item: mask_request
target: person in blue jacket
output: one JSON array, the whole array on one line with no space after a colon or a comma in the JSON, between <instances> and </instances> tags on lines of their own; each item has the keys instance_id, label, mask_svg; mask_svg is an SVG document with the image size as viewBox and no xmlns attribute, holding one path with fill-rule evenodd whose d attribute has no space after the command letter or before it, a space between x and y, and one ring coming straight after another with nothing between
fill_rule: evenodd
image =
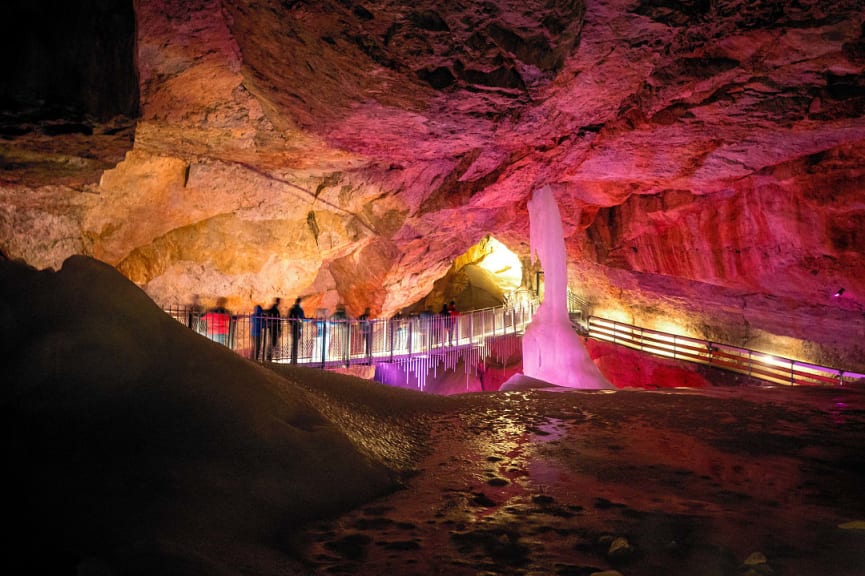
<instances>
[{"instance_id":1,"label":"person in blue jacket","mask_svg":"<svg viewBox=\"0 0 865 576\"><path fill-rule=\"evenodd\" d=\"M260 305L256 305L251 318L250 327L250 331L253 347L252 357L255 361L259 361L263 360L262 353L262 336L264 321L263 309Z\"/></svg>"}]
</instances>

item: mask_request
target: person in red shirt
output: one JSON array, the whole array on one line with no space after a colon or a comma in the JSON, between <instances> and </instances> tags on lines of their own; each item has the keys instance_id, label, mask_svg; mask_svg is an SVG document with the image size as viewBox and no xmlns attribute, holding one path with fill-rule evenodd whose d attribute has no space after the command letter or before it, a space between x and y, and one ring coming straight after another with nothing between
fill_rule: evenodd
<instances>
[{"instance_id":1,"label":"person in red shirt","mask_svg":"<svg viewBox=\"0 0 865 576\"><path fill-rule=\"evenodd\" d=\"M449 345L453 345L453 340L454 328L458 321L459 312L457 309L453 300L451 300L448 305L448 317L446 321L447 325L449 340ZM459 338L459 334L457 334L457 339Z\"/></svg>"},{"instance_id":2,"label":"person in red shirt","mask_svg":"<svg viewBox=\"0 0 865 576\"><path fill-rule=\"evenodd\" d=\"M231 320L231 314L225 307L227 300L223 296L217 299L216 306L208 310L203 318L205 324L207 337L214 341L223 345L228 345Z\"/></svg>"}]
</instances>

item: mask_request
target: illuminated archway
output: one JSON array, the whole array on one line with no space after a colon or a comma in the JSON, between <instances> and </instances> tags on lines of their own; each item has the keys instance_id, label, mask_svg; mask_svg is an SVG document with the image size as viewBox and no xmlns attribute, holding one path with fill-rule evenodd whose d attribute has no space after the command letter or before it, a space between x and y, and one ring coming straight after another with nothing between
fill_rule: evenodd
<instances>
[{"instance_id":1,"label":"illuminated archway","mask_svg":"<svg viewBox=\"0 0 865 576\"><path fill-rule=\"evenodd\" d=\"M430 294L423 300L421 307L431 308L437 310L442 304L453 300L459 310L471 310L502 305L522 285L523 269L520 258L504 244L489 234L457 258L445 276L436 282Z\"/></svg>"}]
</instances>

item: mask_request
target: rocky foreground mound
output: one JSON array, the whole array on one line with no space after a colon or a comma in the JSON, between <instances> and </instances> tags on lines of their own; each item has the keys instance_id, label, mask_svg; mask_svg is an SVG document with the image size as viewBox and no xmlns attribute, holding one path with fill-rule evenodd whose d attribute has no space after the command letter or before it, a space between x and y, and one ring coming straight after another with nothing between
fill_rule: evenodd
<instances>
[{"instance_id":1,"label":"rocky foreground mound","mask_svg":"<svg viewBox=\"0 0 865 576\"><path fill-rule=\"evenodd\" d=\"M0 262L0 317L5 383L0 394L0 408L6 441L5 492L11 504L6 520L13 529L6 548L27 565L56 573L194 573L223 574L245 565L256 571L289 570L292 540L302 522L356 505L393 488L412 445L390 446L387 459L375 446L360 447L310 403L312 398L294 382L274 374L197 335L164 314L145 294L107 265L82 257L73 257L58 272L38 271L7 261ZM392 395L410 397L405 391L388 391ZM388 436L371 429L370 436Z\"/></svg>"}]
</instances>

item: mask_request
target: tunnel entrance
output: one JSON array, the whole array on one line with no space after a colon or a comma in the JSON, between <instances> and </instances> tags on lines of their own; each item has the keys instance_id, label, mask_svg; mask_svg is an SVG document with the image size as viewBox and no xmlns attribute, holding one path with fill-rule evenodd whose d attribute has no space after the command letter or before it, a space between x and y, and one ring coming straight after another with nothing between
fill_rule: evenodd
<instances>
[{"instance_id":1,"label":"tunnel entrance","mask_svg":"<svg viewBox=\"0 0 865 576\"><path fill-rule=\"evenodd\" d=\"M438 311L443 304L454 301L458 310L463 311L476 310L500 306L510 301L524 283L524 268L521 259L503 243L490 235L486 236L455 259L451 267L445 275L436 282L428 295L412 307L412 311L420 312L426 309Z\"/></svg>"}]
</instances>

